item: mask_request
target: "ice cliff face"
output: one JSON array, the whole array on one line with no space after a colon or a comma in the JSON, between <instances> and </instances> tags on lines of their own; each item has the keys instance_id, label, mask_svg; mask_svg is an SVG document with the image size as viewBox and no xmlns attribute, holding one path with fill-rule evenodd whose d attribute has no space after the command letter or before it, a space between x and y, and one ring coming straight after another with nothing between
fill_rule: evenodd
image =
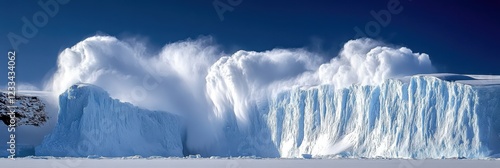
<instances>
[{"instance_id":1,"label":"ice cliff face","mask_svg":"<svg viewBox=\"0 0 500 168\"><path fill-rule=\"evenodd\" d=\"M118 100L110 98L107 92L95 86L83 84L78 84L70 87L67 91L60 95L59 100L60 111L57 124L52 133L46 136L42 144L36 148L36 155L43 156L87 156L91 155L102 156L131 156L135 155L150 156L182 156L182 143L181 141L182 129L180 118L174 115L164 112L150 111L138 108L130 104L121 102Z\"/></svg>"},{"instance_id":2,"label":"ice cliff face","mask_svg":"<svg viewBox=\"0 0 500 168\"><path fill-rule=\"evenodd\" d=\"M322 86L305 89L296 89L282 93L269 102L269 111L266 115L268 126L271 131L273 141L282 157L298 157L304 153L320 156L325 155L340 155L350 157L365 157L372 158L376 157L399 158L451 158L455 157L482 158L500 152L500 85L475 86L442 80L435 77L415 76L405 82L398 80L390 80L378 86L352 86L346 89L334 90L329 86Z\"/></svg>"},{"instance_id":3,"label":"ice cliff face","mask_svg":"<svg viewBox=\"0 0 500 168\"><path fill-rule=\"evenodd\" d=\"M60 96L60 112L57 126L53 131L36 150L36 155L73 156L129 156L133 155L152 156L179 156L199 153L203 156L243 156L252 155L264 157L300 157L304 154L310 154L316 157L335 156L377 158L454 158L458 157L475 158L492 157L500 152L500 79L480 81L468 76L416 76L400 79L392 79L375 86L354 85L343 89L335 89L331 84L311 87L299 87L270 96L264 101L251 104L247 115L250 122L247 129L239 128L236 113L226 113L223 129L219 131L217 142L211 146L197 151L189 151L190 147L183 138L187 131L185 124L180 123L181 118L165 112L156 112L140 109L130 104L111 99L107 93L101 89L90 85L74 85ZM182 118L188 125L190 118Z\"/></svg>"}]
</instances>

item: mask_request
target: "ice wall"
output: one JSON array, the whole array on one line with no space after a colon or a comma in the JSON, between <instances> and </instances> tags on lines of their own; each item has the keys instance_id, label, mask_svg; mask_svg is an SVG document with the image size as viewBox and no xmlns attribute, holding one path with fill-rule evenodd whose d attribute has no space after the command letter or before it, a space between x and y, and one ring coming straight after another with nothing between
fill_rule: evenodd
<instances>
[{"instance_id":1,"label":"ice wall","mask_svg":"<svg viewBox=\"0 0 500 168\"><path fill-rule=\"evenodd\" d=\"M303 154L311 154L315 156L338 155L347 157L422 158L452 158L456 157L479 158L487 157L500 152L500 98L500 85L484 86L472 86L454 82L450 82L429 76L414 76L405 82L398 80L389 80L378 86L363 86L355 85L344 89L336 90L331 86L327 85L304 89L298 88L279 94L271 99L266 116L272 139L282 157L299 157Z\"/></svg>"},{"instance_id":2,"label":"ice wall","mask_svg":"<svg viewBox=\"0 0 500 168\"><path fill-rule=\"evenodd\" d=\"M186 143L185 136L189 131L184 123L189 123L190 118L184 118L164 112L144 110L112 98L103 90L95 86L83 84L74 85L60 96L60 111L57 126L35 150L36 155L69 156L131 156L135 155L148 156L181 156L191 154L200 154L205 157L214 156L249 156L293 158L308 154L318 157L324 157L407 158L482 158L499 156L500 150L500 85L491 82L487 85L473 85L460 83L448 78L429 76L415 76L402 79L392 79L378 85L354 85L341 89L336 89L331 85L324 85L309 87L298 87L268 97L267 101L252 102L246 114L250 124L243 128L239 127L237 113L223 113L222 130L215 131L218 137L214 145L194 151L190 143Z\"/></svg>"},{"instance_id":3,"label":"ice wall","mask_svg":"<svg viewBox=\"0 0 500 168\"><path fill-rule=\"evenodd\" d=\"M59 110L58 122L52 133L46 136L40 146L36 147L36 155L43 156L115 156L132 156L136 155L147 156L182 156L182 127L181 118L165 112L161 112L145 110L109 97L107 92L95 86L84 84L78 84L70 87L67 91L60 95L59 100L60 112Z\"/></svg>"}]
</instances>

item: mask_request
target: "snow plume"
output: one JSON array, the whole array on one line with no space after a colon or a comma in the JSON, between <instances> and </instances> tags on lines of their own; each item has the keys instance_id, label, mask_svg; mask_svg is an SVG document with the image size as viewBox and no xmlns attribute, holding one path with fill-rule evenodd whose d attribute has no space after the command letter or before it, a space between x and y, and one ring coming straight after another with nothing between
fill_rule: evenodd
<instances>
[{"instance_id":1,"label":"snow plume","mask_svg":"<svg viewBox=\"0 0 500 168\"><path fill-rule=\"evenodd\" d=\"M317 74L322 84L331 84L337 87L346 87L350 85L358 83L364 85L369 85L380 84L387 79L402 77L418 73L431 73L435 71L427 54L413 53L410 49L403 47L397 48L387 46L380 42L369 39L359 39L357 40L351 40L345 44L339 56L331 60L330 63L324 64L320 67Z\"/></svg>"},{"instance_id":2,"label":"snow plume","mask_svg":"<svg viewBox=\"0 0 500 168\"><path fill-rule=\"evenodd\" d=\"M214 106L214 112L219 116L223 116L227 112L233 112L241 125L248 125L248 113L247 113L255 101L266 98L269 86L275 82L292 79L305 72L312 71L318 68L321 62L321 58L309 52L299 49L293 50L275 49L275 50L263 52L239 51L230 56L226 56L219 59L211 68L206 78L207 82L207 93Z\"/></svg>"},{"instance_id":3,"label":"snow plume","mask_svg":"<svg viewBox=\"0 0 500 168\"><path fill-rule=\"evenodd\" d=\"M393 47L371 39L358 39L347 42L339 55L328 62L318 54L302 49L275 49L263 52L249 51L240 51L229 55L220 50L211 37L204 37L167 44L160 52L151 53L142 42L125 42L109 36L95 36L86 39L60 53L58 61L58 68L51 80L47 82L45 89L52 91L58 95L77 82L90 83L101 87L110 93L111 97L148 109L172 112L183 116L186 121L186 146L188 151L195 153L207 153L214 145L226 141L223 130L228 127L227 123L236 123L235 127L244 133L250 125L249 118L251 109L257 107L260 102L266 102L271 94L289 88L329 84L337 88L342 88L353 84L376 85L389 78L432 72L433 68L427 54L413 53L410 49L402 47Z\"/></svg>"},{"instance_id":4,"label":"snow plume","mask_svg":"<svg viewBox=\"0 0 500 168\"><path fill-rule=\"evenodd\" d=\"M47 89L51 89L58 95L74 84L79 82L97 85L109 92L111 97L148 109L166 111L184 116L190 122L186 125L187 133L187 142L191 147L201 150L215 142L220 135L219 130L220 125L213 117L213 113L207 112L210 107L205 97L205 77L209 68L216 60L216 56L220 54L210 38L206 36L196 40L188 40L170 44L163 47L162 51L156 54L149 54L142 43L128 43L109 36L95 36L86 39L71 48L66 49L60 53L58 61L58 69L51 80L47 85Z\"/></svg>"}]
</instances>

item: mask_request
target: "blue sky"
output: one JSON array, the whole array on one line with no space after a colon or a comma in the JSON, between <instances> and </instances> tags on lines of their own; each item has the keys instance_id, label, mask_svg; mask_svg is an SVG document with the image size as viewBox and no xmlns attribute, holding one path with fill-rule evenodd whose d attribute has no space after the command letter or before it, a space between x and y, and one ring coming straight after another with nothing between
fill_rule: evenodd
<instances>
[{"instance_id":1,"label":"blue sky","mask_svg":"<svg viewBox=\"0 0 500 168\"><path fill-rule=\"evenodd\" d=\"M301 0L275 1L257 0L244 0L239 4L231 7L233 11L226 11L223 15L225 20L221 20L211 0L173 0L169 1L147 0L139 1L125 0L121 1L103 0L71 0L66 4L60 5L58 13L53 17L49 17L47 24L39 28L35 36L27 39L27 43L18 45L17 54L17 81L40 85L42 81L56 69L57 54L66 47L70 47L87 37L98 34L105 34L123 38L139 38L147 41L151 50L160 49L164 44L195 37L211 35L228 52L240 49L261 51L276 48L289 48L306 47L311 50L329 53L333 57L347 40L357 37L355 26L365 31L365 26L373 22L380 24L370 11L378 12L388 9L388 3L400 3L401 11L396 14L391 14L391 19L386 26L380 26L380 32L370 37L392 44L406 46L416 52L423 52L429 54L433 63L440 72L446 72L476 74L500 74L498 49L500 45L496 40L500 38L500 21L497 17L499 2L487 1L464 2L460 1L441 2L417 0L380 0L367 2L358 0L319 1ZM13 48L8 38L9 32L22 36L23 16L31 22L34 15L43 10L36 1L5 0L1 2L0 50L6 52ZM221 4L232 5L226 0L218 0ZM0 82L6 83L6 75ZM6 67L6 56L2 61ZM39 0L44 3L50 0Z\"/></svg>"}]
</instances>

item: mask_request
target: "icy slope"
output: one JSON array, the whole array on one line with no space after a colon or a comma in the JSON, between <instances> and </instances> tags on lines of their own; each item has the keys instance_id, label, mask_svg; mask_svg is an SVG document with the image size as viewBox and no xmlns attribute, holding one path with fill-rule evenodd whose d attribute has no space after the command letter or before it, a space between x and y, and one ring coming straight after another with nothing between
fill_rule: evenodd
<instances>
[{"instance_id":1,"label":"icy slope","mask_svg":"<svg viewBox=\"0 0 500 168\"><path fill-rule=\"evenodd\" d=\"M135 155L150 156L182 156L181 127L180 118L168 113L144 110L127 103L123 103L118 100L110 98L107 92L95 86L83 84L78 84L70 87L67 91L60 95L59 100L60 111L57 124L52 133L46 136L42 144L36 148L36 155L43 156L87 156L91 155L104 156L131 156Z\"/></svg>"},{"instance_id":2,"label":"icy slope","mask_svg":"<svg viewBox=\"0 0 500 168\"><path fill-rule=\"evenodd\" d=\"M280 94L269 101L269 112L265 114L272 138L282 157L298 157L302 154L306 153L318 156L338 154L349 157L365 157L372 158L376 157L399 158L449 158L456 157L479 158L487 157L500 152L500 85L494 83L498 78L485 79L486 84L476 81L472 81L478 85L462 84L470 82L475 78L467 76L433 75L436 76L415 76L399 80L389 80L378 86L352 86L345 89L334 90L332 86L321 86L303 89L299 88Z\"/></svg>"}]
</instances>

